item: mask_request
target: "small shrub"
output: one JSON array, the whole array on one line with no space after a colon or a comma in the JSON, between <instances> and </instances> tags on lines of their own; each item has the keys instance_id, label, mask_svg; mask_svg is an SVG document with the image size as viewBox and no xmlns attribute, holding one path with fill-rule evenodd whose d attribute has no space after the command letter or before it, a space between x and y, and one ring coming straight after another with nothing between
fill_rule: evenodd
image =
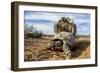
<instances>
[{"instance_id":1,"label":"small shrub","mask_svg":"<svg viewBox=\"0 0 100 73\"><path fill-rule=\"evenodd\" d=\"M36 28L31 25L29 25L25 24L24 26L24 30L25 38L41 38L43 36L43 32L41 31L37 31Z\"/></svg>"}]
</instances>

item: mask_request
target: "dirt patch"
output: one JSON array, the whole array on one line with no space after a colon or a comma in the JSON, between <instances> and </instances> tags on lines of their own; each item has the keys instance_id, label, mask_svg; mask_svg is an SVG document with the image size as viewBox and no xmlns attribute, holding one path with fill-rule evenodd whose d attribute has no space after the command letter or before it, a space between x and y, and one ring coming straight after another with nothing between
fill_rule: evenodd
<instances>
[{"instance_id":1,"label":"dirt patch","mask_svg":"<svg viewBox=\"0 0 100 73\"><path fill-rule=\"evenodd\" d=\"M81 38L77 38L76 41L77 41L76 45L73 55L73 57L71 58L76 59L83 59L90 58L90 39L88 38L83 38L85 37Z\"/></svg>"},{"instance_id":2,"label":"dirt patch","mask_svg":"<svg viewBox=\"0 0 100 73\"><path fill-rule=\"evenodd\" d=\"M25 45L24 50L24 60L27 61L37 61L52 60L65 60L66 59L66 55L62 52L51 50L46 49L47 45L50 41L52 38L42 38L36 39L38 38L33 39L29 38L30 39L26 39L24 40L25 44L23 45ZM73 53L72 54L72 58L70 59L83 59L90 58L90 39L85 37L80 37L76 39L77 43L75 48L74 49Z\"/></svg>"}]
</instances>

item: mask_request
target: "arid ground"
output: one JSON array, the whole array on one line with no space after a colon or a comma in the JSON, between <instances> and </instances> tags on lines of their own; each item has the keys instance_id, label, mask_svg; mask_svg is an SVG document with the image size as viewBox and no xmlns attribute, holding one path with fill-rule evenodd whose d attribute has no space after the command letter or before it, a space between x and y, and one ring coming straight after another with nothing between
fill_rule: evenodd
<instances>
[{"instance_id":1,"label":"arid ground","mask_svg":"<svg viewBox=\"0 0 100 73\"><path fill-rule=\"evenodd\" d=\"M27 61L35 61L50 60L64 60L65 56L64 54L60 52L54 51L49 50L46 48L48 43L49 43L52 38L53 37L45 37L41 38L28 38L24 40L25 44L23 45L25 45L24 50L25 54L24 52L24 60ZM72 58L70 59L83 59L90 58L90 37L88 36L80 36L76 38L76 43L77 41L75 48L74 52L73 50Z\"/></svg>"}]
</instances>

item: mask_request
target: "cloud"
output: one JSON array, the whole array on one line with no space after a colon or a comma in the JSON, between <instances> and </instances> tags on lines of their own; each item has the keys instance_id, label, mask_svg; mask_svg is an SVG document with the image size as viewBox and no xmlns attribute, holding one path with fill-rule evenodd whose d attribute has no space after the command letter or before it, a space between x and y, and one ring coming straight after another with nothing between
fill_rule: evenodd
<instances>
[{"instance_id":1,"label":"cloud","mask_svg":"<svg viewBox=\"0 0 100 73\"><path fill-rule=\"evenodd\" d=\"M50 33L48 34L54 34L53 27L54 26L50 26L47 24L39 24L41 23L35 24L36 23L33 24L29 24L36 28L36 30L41 31L46 34Z\"/></svg>"},{"instance_id":2,"label":"cloud","mask_svg":"<svg viewBox=\"0 0 100 73\"><path fill-rule=\"evenodd\" d=\"M37 30L42 31L47 34L50 33L50 34L54 34L53 27L56 22L62 17L65 16L65 17L69 17L73 19L77 26L77 31L78 29L77 33L84 34L90 34L90 14L82 13L75 13L61 12L44 12L40 11L42 12L34 11L25 11L24 13L25 17L24 15L25 19L24 17L25 23L26 24L33 24L36 28L37 26Z\"/></svg>"},{"instance_id":3,"label":"cloud","mask_svg":"<svg viewBox=\"0 0 100 73\"><path fill-rule=\"evenodd\" d=\"M37 19L44 20L42 19L47 20L54 22L58 20L58 16L54 15L52 14L54 13L41 12L35 12L31 13L33 12L30 13L26 12L25 15L25 20L28 20L26 19L31 20Z\"/></svg>"},{"instance_id":4,"label":"cloud","mask_svg":"<svg viewBox=\"0 0 100 73\"><path fill-rule=\"evenodd\" d=\"M26 22L25 23L29 22L30 23L46 23L44 24L48 23L46 24L51 23L55 23L55 22L48 20L40 19L36 19L30 20L32 19L28 19L24 21Z\"/></svg>"}]
</instances>

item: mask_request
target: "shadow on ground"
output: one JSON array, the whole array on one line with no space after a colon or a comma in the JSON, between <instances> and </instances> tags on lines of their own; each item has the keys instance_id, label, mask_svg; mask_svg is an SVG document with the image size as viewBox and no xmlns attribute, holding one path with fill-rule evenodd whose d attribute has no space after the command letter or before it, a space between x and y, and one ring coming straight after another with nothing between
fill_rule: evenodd
<instances>
[{"instance_id":1,"label":"shadow on ground","mask_svg":"<svg viewBox=\"0 0 100 73\"><path fill-rule=\"evenodd\" d=\"M76 46L74 51L72 52L74 52L72 56L72 59L78 58L81 54L82 55L83 52L86 52L86 50L90 45L90 40L88 39L80 39L78 40L77 41ZM88 52L90 52L89 50ZM90 51L90 48L89 49ZM90 56L90 55L89 54L89 56Z\"/></svg>"}]
</instances>

